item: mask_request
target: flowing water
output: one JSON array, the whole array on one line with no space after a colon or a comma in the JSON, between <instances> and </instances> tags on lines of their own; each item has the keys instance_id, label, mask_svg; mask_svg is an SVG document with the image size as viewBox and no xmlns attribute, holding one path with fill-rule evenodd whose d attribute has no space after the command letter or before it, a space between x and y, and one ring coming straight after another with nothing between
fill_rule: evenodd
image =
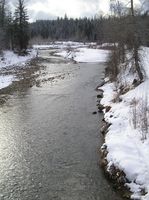
<instances>
[{"instance_id":1,"label":"flowing water","mask_svg":"<svg viewBox=\"0 0 149 200\"><path fill-rule=\"evenodd\" d=\"M97 110L96 105L96 100L97 93L95 89L103 77L104 67L104 63L94 64L84 64L86 63L77 64L67 63L62 59L54 57L39 64L46 66L40 72L39 80L43 80L48 77L50 81L43 81L40 88L36 86L14 93L5 105L0 108L0 200L122 200L113 190L104 176L102 170L99 166L99 157L98 150L104 139L100 135L100 122L103 115L93 115L92 113ZM42 56L47 55L47 52L41 51ZM56 77L50 79L49 77Z\"/></svg>"}]
</instances>

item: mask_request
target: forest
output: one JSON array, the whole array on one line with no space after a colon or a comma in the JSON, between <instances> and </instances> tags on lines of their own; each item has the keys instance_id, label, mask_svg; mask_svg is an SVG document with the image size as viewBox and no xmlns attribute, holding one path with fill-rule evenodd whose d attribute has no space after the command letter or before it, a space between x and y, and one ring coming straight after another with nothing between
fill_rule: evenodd
<instances>
[{"instance_id":1,"label":"forest","mask_svg":"<svg viewBox=\"0 0 149 200\"><path fill-rule=\"evenodd\" d=\"M129 40L129 35L132 34L127 32L127 31L131 31L130 29L132 28L130 23L130 15L126 14L123 14L120 18L116 15L108 16L106 17L102 16L96 17L92 19L88 18L76 19L68 18L66 14L64 18L58 18L55 20L37 20L37 21L30 24L30 38L33 39L33 38L55 40L68 40L79 41L88 42L86 41L94 42L98 42L99 44L106 43L111 43L118 42L118 35L123 34L124 36L128 38L125 40ZM136 26L139 31L139 36L143 44L147 44L148 42L149 35L147 30L149 29L149 17L148 13L144 13L140 15L140 13L138 13L135 17L135 21L137 22Z\"/></svg>"},{"instance_id":2,"label":"forest","mask_svg":"<svg viewBox=\"0 0 149 200\"><path fill-rule=\"evenodd\" d=\"M117 2L111 5L111 11L109 15L103 16L97 16L93 18L77 18L79 19L68 18L66 14L63 18L58 18L54 20L37 20L36 22L30 23L27 21L29 20L28 13L26 7L26 2L23 0L18 0L16 6L15 11L12 15L11 10L8 9L6 0L0 0L0 44L1 42L0 50L5 49L9 49L21 51L27 49L29 41L37 42L43 40L53 41L58 40L66 40L81 41L85 42L90 41L95 41L100 44L105 43L121 43L130 44L132 40L134 27L137 34L138 40L141 45L149 45L149 15L147 11L143 12L141 9L135 10L134 16L132 21L132 13L130 8L126 8L122 3Z\"/></svg>"}]
</instances>

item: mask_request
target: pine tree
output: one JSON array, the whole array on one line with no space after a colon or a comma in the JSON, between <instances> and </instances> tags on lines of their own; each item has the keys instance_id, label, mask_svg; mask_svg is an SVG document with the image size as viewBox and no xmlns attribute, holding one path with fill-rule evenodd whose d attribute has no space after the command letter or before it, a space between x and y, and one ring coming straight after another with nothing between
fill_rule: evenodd
<instances>
[{"instance_id":1,"label":"pine tree","mask_svg":"<svg viewBox=\"0 0 149 200\"><path fill-rule=\"evenodd\" d=\"M0 0L0 27L4 27L5 17L5 8L6 4L5 0Z\"/></svg>"},{"instance_id":2,"label":"pine tree","mask_svg":"<svg viewBox=\"0 0 149 200\"><path fill-rule=\"evenodd\" d=\"M27 48L29 40L28 22L28 18L27 11L25 7L25 3L24 0L18 0L18 4L15 11L14 16L14 41L15 47L19 52L20 54L25 53L26 53Z\"/></svg>"},{"instance_id":3,"label":"pine tree","mask_svg":"<svg viewBox=\"0 0 149 200\"><path fill-rule=\"evenodd\" d=\"M6 5L6 1L4 0L0 0L0 53L2 53L2 49L3 50L8 48L8 42L6 34L7 36L7 27L6 29L7 19Z\"/></svg>"}]
</instances>

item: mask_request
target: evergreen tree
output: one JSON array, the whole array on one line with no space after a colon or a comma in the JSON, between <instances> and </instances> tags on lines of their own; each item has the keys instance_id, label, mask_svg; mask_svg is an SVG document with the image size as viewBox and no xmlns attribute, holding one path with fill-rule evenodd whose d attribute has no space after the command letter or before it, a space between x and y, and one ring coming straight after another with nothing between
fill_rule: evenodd
<instances>
[{"instance_id":1,"label":"evergreen tree","mask_svg":"<svg viewBox=\"0 0 149 200\"><path fill-rule=\"evenodd\" d=\"M0 27L4 27L5 17L6 12L5 14L6 10L5 9L6 5L6 1L4 0L0 0Z\"/></svg>"},{"instance_id":2,"label":"evergreen tree","mask_svg":"<svg viewBox=\"0 0 149 200\"><path fill-rule=\"evenodd\" d=\"M5 0L1 0L0 3L0 53L2 53L2 50L5 49L5 30L4 26L5 14Z\"/></svg>"},{"instance_id":3,"label":"evergreen tree","mask_svg":"<svg viewBox=\"0 0 149 200\"><path fill-rule=\"evenodd\" d=\"M27 11L25 7L25 3L24 0L18 0L18 4L15 10L14 17L14 41L15 47L18 51L19 49L19 53L26 53L27 48L29 40L29 36L28 23L28 18Z\"/></svg>"}]
</instances>

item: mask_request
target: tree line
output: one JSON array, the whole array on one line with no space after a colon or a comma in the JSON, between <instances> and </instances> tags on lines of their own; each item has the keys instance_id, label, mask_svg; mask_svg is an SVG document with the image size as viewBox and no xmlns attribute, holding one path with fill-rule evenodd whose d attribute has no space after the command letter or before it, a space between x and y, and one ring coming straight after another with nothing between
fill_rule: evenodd
<instances>
[{"instance_id":1,"label":"tree line","mask_svg":"<svg viewBox=\"0 0 149 200\"><path fill-rule=\"evenodd\" d=\"M30 25L31 37L32 38L36 37L40 37L44 39L57 40L67 40L86 41L97 41L98 33L98 32L102 25L100 19L91 19L85 18L75 19L71 18L69 19L66 14L64 18L59 18L59 17L55 20L38 20ZM99 27L99 29L96 28Z\"/></svg>"},{"instance_id":2,"label":"tree line","mask_svg":"<svg viewBox=\"0 0 149 200\"><path fill-rule=\"evenodd\" d=\"M20 53L25 52L28 46L29 41L33 40L34 43L36 38L36 42L44 40L48 41L63 40L83 41L84 42L91 41L95 41L99 43L117 43L119 48L117 51L119 55L119 61L125 61L125 56L126 46L131 49L135 44L137 48L141 45L149 45L149 15L147 11L143 12L140 10L135 10L133 6L133 0L128 0L131 4L130 9L129 7L125 7L121 1L116 0L112 0L111 7L111 15L105 16L100 16L92 18L82 18L76 19L68 18L66 14L63 18L58 18L54 20L37 20L36 22L30 23L28 21L29 18L27 14L27 10L25 6L25 0L17 0L16 7L13 15L7 6L7 0L0 0L0 50L7 49L11 49Z\"/></svg>"},{"instance_id":3,"label":"tree line","mask_svg":"<svg viewBox=\"0 0 149 200\"><path fill-rule=\"evenodd\" d=\"M70 19L66 16L63 18L58 18L55 20L38 20L30 25L30 39L38 38L39 41L43 39L51 41L58 40L65 40L84 41L82 42L91 41L95 41L99 43L110 42L110 43L119 42L123 36L124 43L130 43L133 39L131 33L134 27L132 27L132 17L129 9L123 13L120 14L118 10L115 9L115 14L110 15L105 17L101 16L90 19L86 18L76 19ZM135 26L138 31L138 35L141 45L149 45L149 16L147 12L141 14L137 12L134 17L136 25ZM121 8L116 8L119 9Z\"/></svg>"}]
</instances>

